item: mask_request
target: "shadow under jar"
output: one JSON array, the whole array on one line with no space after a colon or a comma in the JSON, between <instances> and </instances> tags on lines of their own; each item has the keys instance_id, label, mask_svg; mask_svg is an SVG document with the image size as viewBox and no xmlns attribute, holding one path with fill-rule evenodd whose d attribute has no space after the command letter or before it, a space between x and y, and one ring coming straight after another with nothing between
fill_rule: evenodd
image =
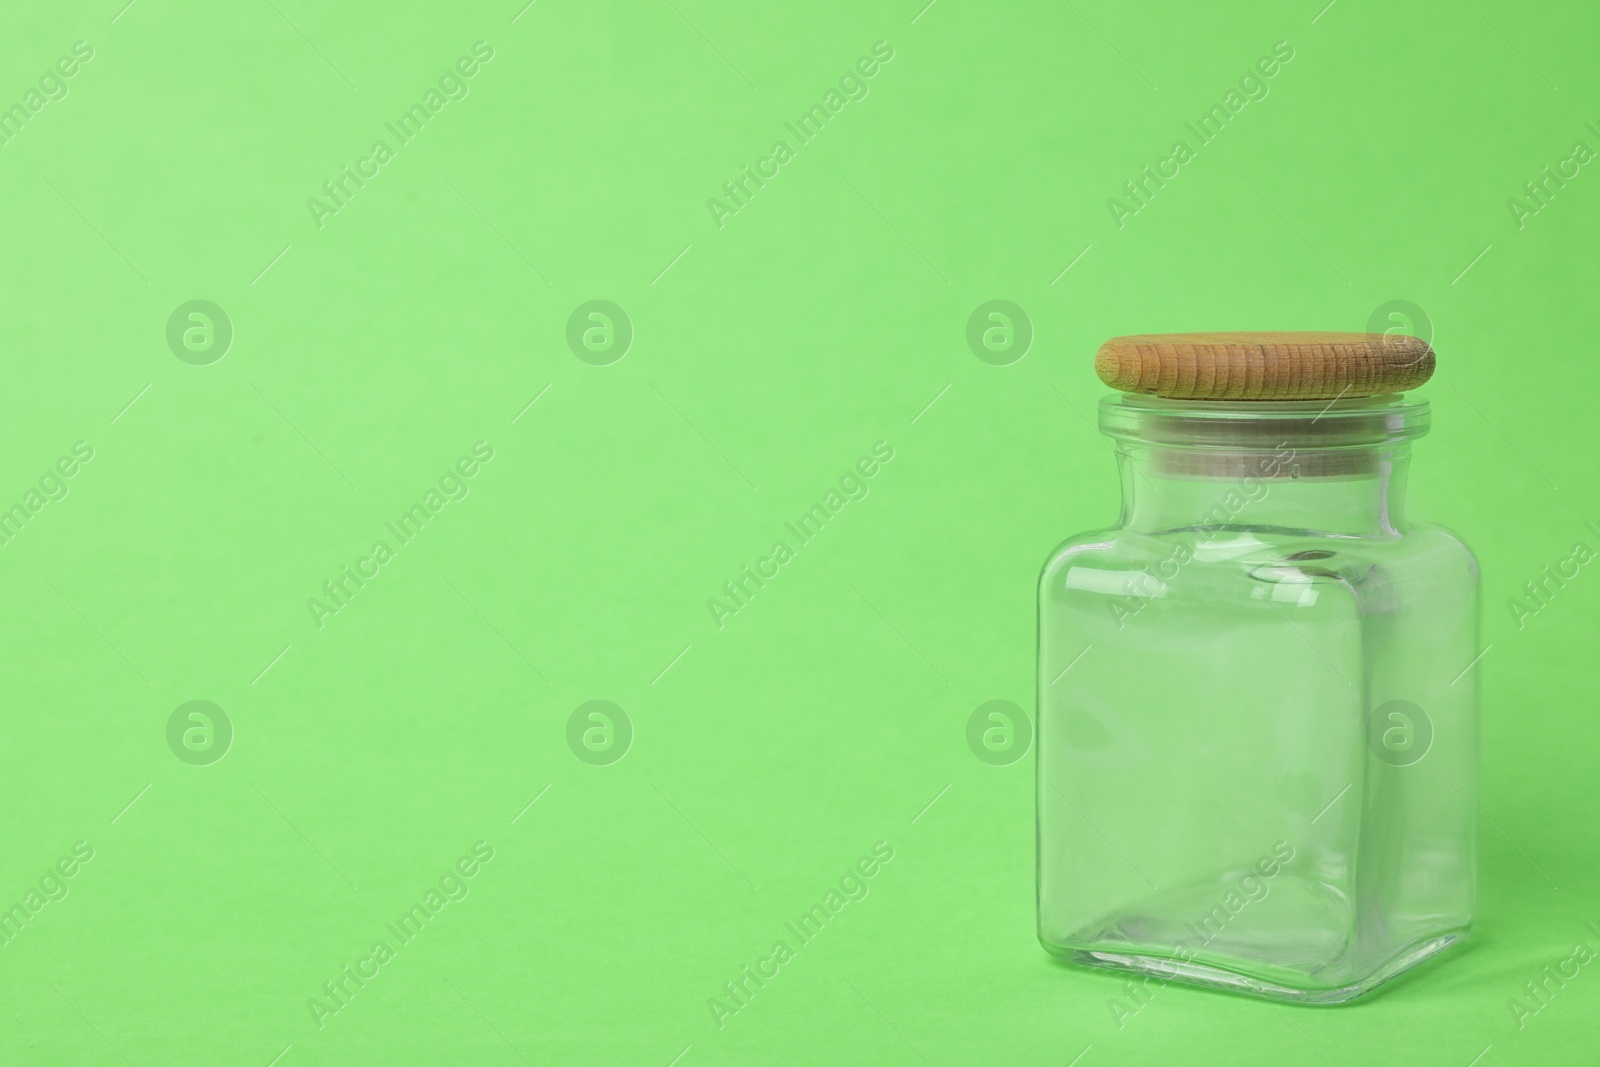
<instances>
[{"instance_id":1,"label":"shadow under jar","mask_svg":"<svg viewBox=\"0 0 1600 1067\"><path fill-rule=\"evenodd\" d=\"M1108 343L1097 362L1102 378L1127 392L1100 403L1100 427L1115 443L1123 491L1119 523L1063 542L1044 565L1039 594L1038 937L1059 958L1288 1000L1331 1004L1358 996L1468 935L1475 907L1475 798L1478 751L1478 571L1470 550L1445 529L1409 521L1403 503L1412 441L1428 430L1428 402L1398 392L1428 378L1434 355L1421 341L1366 335L1233 334L1127 338Z\"/></svg>"}]
</instances>

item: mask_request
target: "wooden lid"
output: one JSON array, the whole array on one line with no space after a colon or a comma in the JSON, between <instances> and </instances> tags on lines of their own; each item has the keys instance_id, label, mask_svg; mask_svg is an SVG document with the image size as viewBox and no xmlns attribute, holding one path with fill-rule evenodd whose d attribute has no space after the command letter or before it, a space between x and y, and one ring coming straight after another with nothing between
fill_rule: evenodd
<instances>
[{"instance_id":1,"label":"wooden lid","mask_svg":"<svg viewBox=\"0 0 1600 1067\"><path fill-rule=\"evenodd\" d=\"M1358 397L1412 389L1426 382L1435 368L1435 355L1427 341L1405 335L1325 332L1218 332L1122 336L1102 344L1094 360L1097 374L1105 384L1121 391L1178 399L1211 400L1301 400Z\"/></svg>"}]
</instances>

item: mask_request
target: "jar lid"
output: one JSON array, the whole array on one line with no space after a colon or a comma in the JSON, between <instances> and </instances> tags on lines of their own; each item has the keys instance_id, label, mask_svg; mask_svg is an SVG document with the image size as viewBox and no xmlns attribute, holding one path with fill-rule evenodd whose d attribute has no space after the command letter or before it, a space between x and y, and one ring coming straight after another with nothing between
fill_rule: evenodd
<instances>
[{"instance_id":1,"label":"jar lid","mask_svg":"<svg viewBox=\"0 0 1600 1067\"><path fill-rule=\"evenodd\" d=\"M1329 399L1370 396L1413 389L1427 381L1435 368L1435 355L1427 341L1406 335L1327 332L1222 332L1133 335L1113 338L1100 346L1095 359L1096 372L1105 384L1121 391L1174 399L1233 401Z\"/></svg>"}]
</instances>

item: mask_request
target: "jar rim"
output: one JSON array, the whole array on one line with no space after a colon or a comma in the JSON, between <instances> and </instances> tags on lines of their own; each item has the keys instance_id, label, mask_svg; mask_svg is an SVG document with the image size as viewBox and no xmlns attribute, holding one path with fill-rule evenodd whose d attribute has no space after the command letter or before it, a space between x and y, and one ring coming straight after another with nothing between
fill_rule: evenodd
<instances>
[{"instance_id":1,"label":"jar rim","mask_svg":"<svg viewBox=\"0 0 1600 1067\"><path fill-rule=\"evenodd\" d=\"M1271 449L1282 444L1314 450L1370 447L1411 440L1428 432L1430 417L1429 401L1413 394L1393 393L1326 400L1229 401L1174 399L1126 393L1104 397L1099 404L1101 432L1116 440L1196 449Z\"/></svg>"}]
</instances>

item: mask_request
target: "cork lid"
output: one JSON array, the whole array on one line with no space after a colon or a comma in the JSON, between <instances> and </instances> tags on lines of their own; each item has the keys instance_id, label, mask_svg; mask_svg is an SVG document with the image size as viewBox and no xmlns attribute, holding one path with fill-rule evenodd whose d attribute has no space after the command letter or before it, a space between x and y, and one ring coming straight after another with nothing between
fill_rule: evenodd
<instances>
[{"instance_id":1,"label":"cork lid","mask_svg":"<svg viewBox=\"0 0 1600 1067\"><path fill-rule=\"evenodd\" d=\"M1094 363L1103 383L1121 391L1175 399L1248 401L1329 399L1368 396L1414 389L1428 380L1434 369L1436 356L1426 340L1405 335L1327 332L1223 332L1134 335L1113 338L1100 346Z\"/></svg>"}]
</instances>

